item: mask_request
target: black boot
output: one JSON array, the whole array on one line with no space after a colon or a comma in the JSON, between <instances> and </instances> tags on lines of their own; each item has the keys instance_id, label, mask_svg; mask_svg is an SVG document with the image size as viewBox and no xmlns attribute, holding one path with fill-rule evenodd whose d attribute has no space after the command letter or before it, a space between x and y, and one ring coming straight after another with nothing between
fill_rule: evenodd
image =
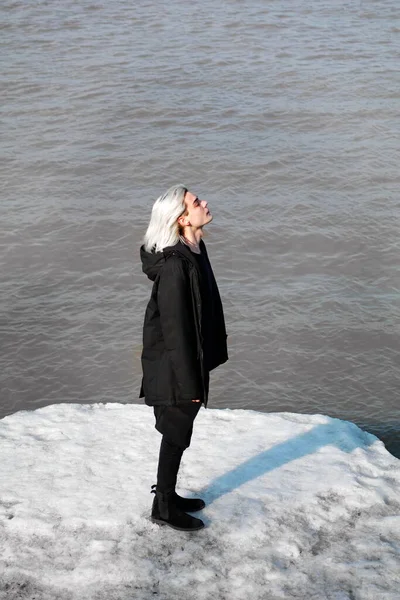
<instances>
[{"instance_id":1,"label":"black boot","mask_svg":"<svg viewBox=\"0 0 400 600\"><path fill-rule=\"evenodd\" d=\"M151 516L152 521L161 525L167 525L175 529L183 531L194 531L202 529L204 525L203 521L187 514L176 506L174 499L174 492L164 493L152 490L155 494Z\"/></svg>"},{"instance_id":2,"label":"black boot","mask_svg":"<svg viewBox=\"0 0 400 600\"><path fill-rule=\"evenodd\" d=\"M196 512L201 510L205 507L205 503L202 499L198 498L184 498L180 496L175 492L173 496L173 500L177 508L186 512Z\"/></svg>"},{"instance_id":3,"label":"black boot","mask_svg":"<svg viewBox=\"0 0 400 600\"><path fill-rule=\"evenodd\" d=\"M199 498L184 498L180 496L175 492L173 492L173 501L178 509L187 512L196 512L202 510L206 506L204 501ZM155 493L156 485L152 485L152 492Z\"/></svg>"}]
</instances>

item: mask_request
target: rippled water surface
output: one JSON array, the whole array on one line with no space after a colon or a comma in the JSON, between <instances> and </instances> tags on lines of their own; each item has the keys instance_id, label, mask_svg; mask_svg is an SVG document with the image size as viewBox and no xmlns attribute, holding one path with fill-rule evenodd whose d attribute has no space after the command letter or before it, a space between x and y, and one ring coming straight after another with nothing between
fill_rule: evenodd
<instances>
[{"instance_id":1,"label":"rippled water surface","mask_svg":"<svg viewBox=\"0 0 400 600\"><path fill-rule=\"evenodd\" d=\"M154 199L173 183L182 182L208 201L214 215L206 239L224 302L229 338L230 361L213 374L210 406L326 414L353 421L382 437L393 452L400 456L400 205L399 192L400 74L400 16L396 0L336 1L230 0L200 3L63 0L2 1L0 5L1 106L0 301L0 416L57 402L138 402L142 320L151 285L141 272L138 251Z\"/></svg>"}]
</instances>

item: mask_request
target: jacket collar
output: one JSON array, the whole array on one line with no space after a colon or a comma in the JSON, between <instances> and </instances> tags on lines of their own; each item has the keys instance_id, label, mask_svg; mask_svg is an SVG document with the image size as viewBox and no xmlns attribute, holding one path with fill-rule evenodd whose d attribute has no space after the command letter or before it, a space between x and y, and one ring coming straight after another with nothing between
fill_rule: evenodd
<instances>
[{"instance_id":1,"label":"jacket collar","mask_svg":"<svg viewBox=\"0 0 400 600\"><path fill-rule=\"evenodd\" d=\"M175 253L180 254L185 258L191 262L196 268L197 266L196 257L189 247L184 244L180 241L173 246L171 246L164 248L163 252L166 259L171 255ZM202 253L206 254L206 249L203 240L200 240L199 246Z\"/></svg>"}]
</instances>

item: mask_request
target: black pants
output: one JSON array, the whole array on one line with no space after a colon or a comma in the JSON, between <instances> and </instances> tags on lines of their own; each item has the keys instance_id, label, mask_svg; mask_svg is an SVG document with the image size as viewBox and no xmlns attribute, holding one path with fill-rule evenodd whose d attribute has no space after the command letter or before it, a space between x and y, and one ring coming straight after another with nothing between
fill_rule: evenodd
<instances>
[{"instance_id":1,"label":"black pants","mask_svg":"<svg viewBox=\"0 0 400 600\"><path fill-rule=\"evenodd\" d=\"M193 429L193 424L202 403L192 403L173 406L155 406L154 411L156 422L155 428L163 435L161 442L157 475L157 490L161 492L166 493L174 491L175 489L179 467L184 450L189 447Z\"/></svg>"}]
</instances>

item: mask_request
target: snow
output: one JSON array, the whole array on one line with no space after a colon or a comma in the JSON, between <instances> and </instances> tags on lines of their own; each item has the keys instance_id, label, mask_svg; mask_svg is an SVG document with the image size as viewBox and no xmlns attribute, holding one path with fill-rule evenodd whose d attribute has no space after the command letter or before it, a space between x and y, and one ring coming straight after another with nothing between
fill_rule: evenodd
<instances>
[{"instance_id":1,"label":"snow","mask_svg":"<svg viewBox=\"0 0 400 600\"><path fill-rule=\"evenodd\" d=\"M0 600L150 600L192 599L267 600L288 599L327 600L398 600L400 596L400 461L387 452L382 442L351 423L321 415L282 413L267 414L248 410L201 409L195 423L191 447L184 454L178 484L179 493L201 495L208 505L199 515L207 526L197 533L185 533L151 523L149 519L160 437L154 426L152 410L146 406L113 404L79 405L64 404L15 414L0 421Z\"/></svg>"}]
</instances>

